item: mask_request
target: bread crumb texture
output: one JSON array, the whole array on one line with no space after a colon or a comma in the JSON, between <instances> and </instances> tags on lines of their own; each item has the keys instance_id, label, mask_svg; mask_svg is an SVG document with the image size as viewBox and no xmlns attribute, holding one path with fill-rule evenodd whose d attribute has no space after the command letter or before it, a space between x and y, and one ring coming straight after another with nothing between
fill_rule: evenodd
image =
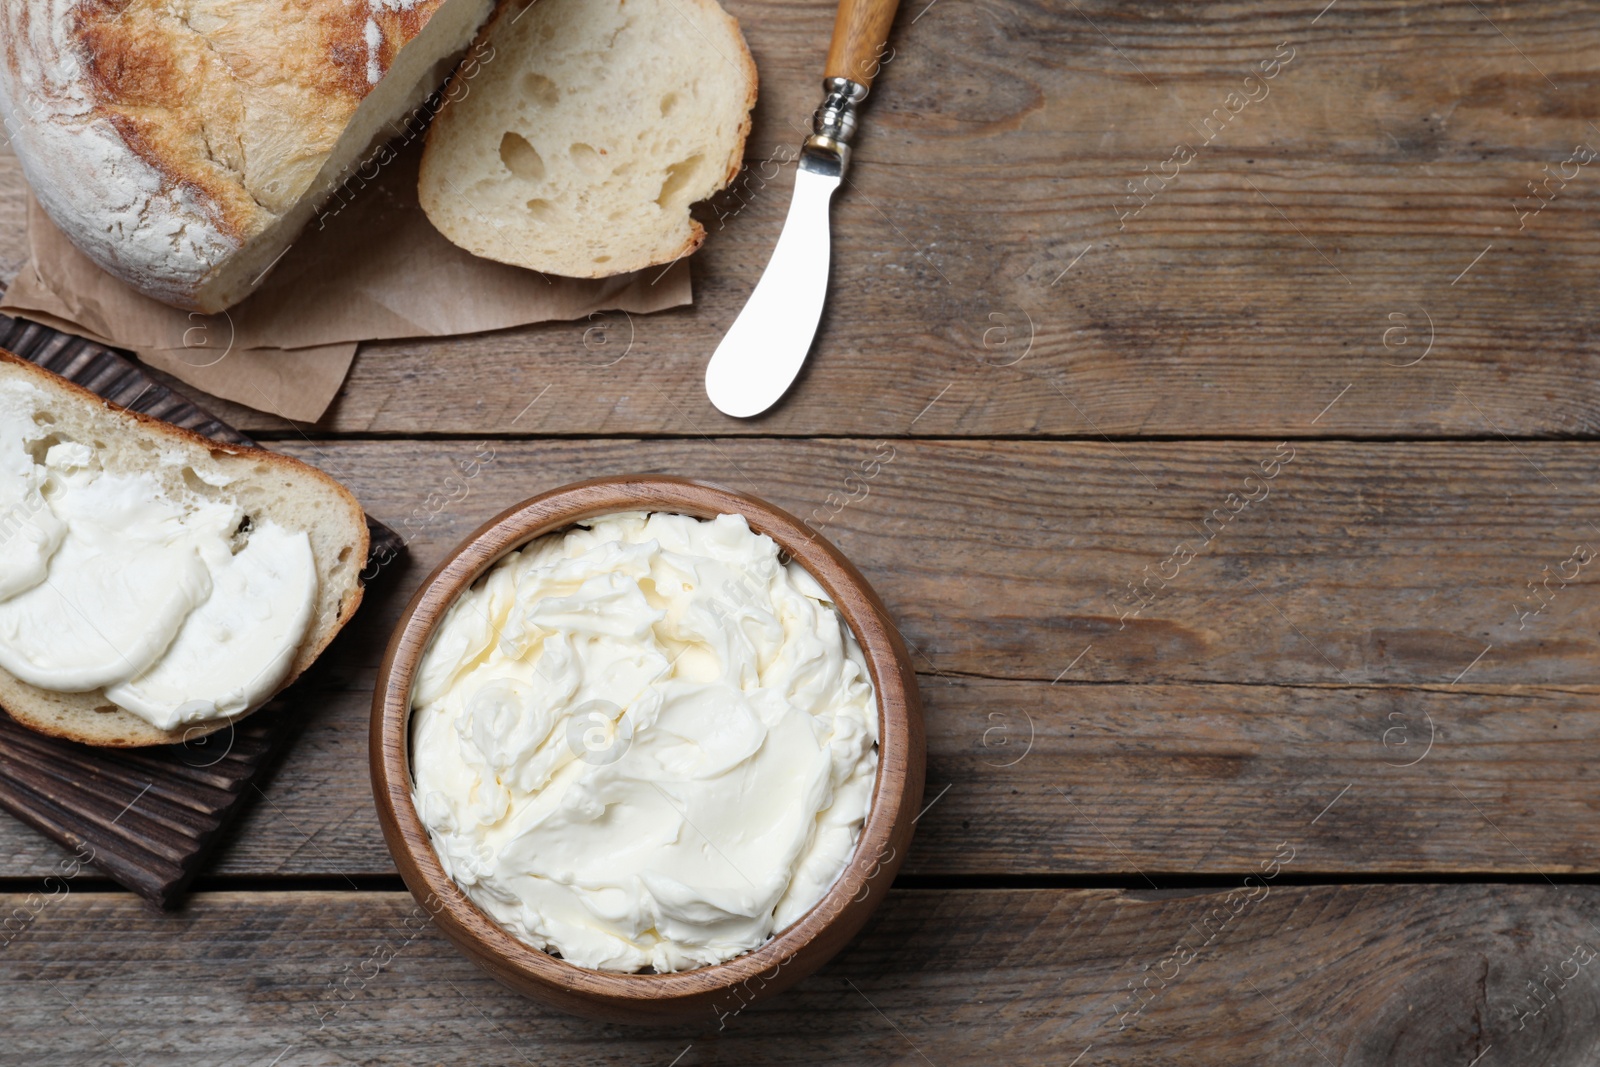
<instances>
[{"instance_id":1,"label":"bread crumb texture","mask_svg":"<svg viewBox=\"0 0 1600 1067\"><path fill-rule=\"evenodd\" d=\"M738 173L756 94L756 71L737 23L712 0L540 0L504 5L484 32L478 52L493 55L467 81L457 81L431 131L421 173L420 199L432 222L453 242L480 256L560 275L596 278L670 262L697 248L705 237L689 208L724 187Z\"/></svg>"}]
</instances>

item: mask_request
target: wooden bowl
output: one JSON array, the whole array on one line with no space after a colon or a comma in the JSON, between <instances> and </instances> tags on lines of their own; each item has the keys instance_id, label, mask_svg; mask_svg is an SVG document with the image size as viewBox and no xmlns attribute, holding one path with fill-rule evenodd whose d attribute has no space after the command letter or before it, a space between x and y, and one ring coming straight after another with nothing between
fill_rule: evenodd
<instances>
[{"instance_id":1,"label":"wooden bowl","mask_svg":"<svg viewBox=\"0 0 1600 1067\"><path fill-rule=\"evenodd\" d=\"M676 478L640 475L605 478L566 486L517 505L480 527L430 575L406 608L389 644L376 684L370 730L370 766L376 805L388 846L407 886L455 945L509 988L568 1012L618 1022L677 1020L699 1016L724 1023L751 1002L782 990L822 966L856 934L885 895L906 853L924 788L924 740L915 675L907 652L882 603L859 572L839 551L792 516L760 500L718 486ZM813 575L833 599L864 653L878 701L879 759L873 798L854 853L841 878L807 914L753 951L715 965L669 974L625 974L585 969L525 945L470 901L443 870L413 803L409 748L412 682L435 627L456 598L500 559L541 535L561 530L579 520L622 511L664 511L708 519L722 513L743 514L752 530L766 534Z\"/></svg>"}]
</instances>

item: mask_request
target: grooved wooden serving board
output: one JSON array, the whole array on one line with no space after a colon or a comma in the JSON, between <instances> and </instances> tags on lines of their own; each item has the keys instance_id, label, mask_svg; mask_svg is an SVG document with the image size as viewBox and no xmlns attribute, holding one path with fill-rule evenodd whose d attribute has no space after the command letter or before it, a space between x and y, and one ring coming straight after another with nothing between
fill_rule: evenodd
<instances>
[{"instance_id":1,"label":"grooved wooden serving board","mask_svg":"<svg viewBox=\"0 0 1600 1067\"><path fill-rule=\"evenodd\" d=\"M161 907L174 907L223 829L244 803L288 735L292 717L286 713L302 687L296 684L277 697L270 705L229 728L186 744L135 749L97 748L34 733L0 712L0 806L86 858L107 875ZM0 315L0 346L119 404L229 444L252 444L251 440L151 377L131 361L102 346L45 327ZM392 560L402 546L401 537L388 527L369 519L371 560Z\"/></svg>"}]
</instances>

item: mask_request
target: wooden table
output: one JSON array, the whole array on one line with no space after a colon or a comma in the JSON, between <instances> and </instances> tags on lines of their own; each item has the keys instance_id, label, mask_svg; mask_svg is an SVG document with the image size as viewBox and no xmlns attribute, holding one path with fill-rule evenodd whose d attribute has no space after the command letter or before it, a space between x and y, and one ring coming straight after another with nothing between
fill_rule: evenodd
<instances>
[{"instance_id":1,"label":"wooden table","mask_svg":"<svg viewBox=\"0 0 1600 1067\"><path fill-rule=\"evenodd\" d=\"M1600 176L1573 147L1600 143L1600 5L1532 2L1209 4L915 0L902 10L836 219L833 295L808 376L774 416L750 423L721 418L703 398L701 370L772 248L787 202L789 173L767 181L813 107L828 0L732 0L763 73L747 178L714 205L693 308L614 322L602 346L590 322L365 348L327 419L303 428L220 403L225 419L344 478L372 513L409 536L413 562L375 595L314 673L301 735L182 911L162 915L88 872L0 954L0 1062L47 1064L1040 1064L1582 1064L1600 1060L1600 777L1600 627L1593 562L1600 550L1600 382L1596 318ZM928 713L928 804L898 886L865 935L798 990L733 1019L648 1031L565 1019L500 990L412 914L377 830L366 779L366 716L375 663L401 603L440 556L485 516L569 480L631 470L714 478L814 519L875 583L915 649ZM37 889L66 855L30 830L0 818L5 902ZM10 277L23 257L19 173L0 157L0 263ZM458 461L493 451L463 491L444 489ZM844 479L883 449L893 456L863 488Z\"/></svg>"}]
</instances>

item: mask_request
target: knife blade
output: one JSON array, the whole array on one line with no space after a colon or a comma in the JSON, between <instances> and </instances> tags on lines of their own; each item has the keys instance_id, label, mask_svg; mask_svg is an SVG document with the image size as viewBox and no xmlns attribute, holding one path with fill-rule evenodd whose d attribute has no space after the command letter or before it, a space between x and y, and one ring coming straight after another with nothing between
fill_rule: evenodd
<instances>
[{"instance_id":1,"label":"knife blade","mask_svg":"<svg viewBox=\"0 0 1600 1067\"><path fill-rule=\"evenodd\" d=\"M726 415L749 418L768 409L780 399L798 375L811 346L826 298L830 247L829 204L842 176L823 159L802 153L796 173L794 192L785 223L771 258L748 302L717 348L706 370L706 390L713 404Z\"/></svg>"},{"instance_id":2,"label":"knife blade","mask_svg":"<svg viewBox=\"0 0 1600 1067\"><path fill-rule=\"evenodd\" d=\"M746 419L764 412L780 400L796 379L810 350L826 299L830 252L829 209L832 195L842 182L856 125L856 109L867 97L899 0L840 0L824 77L824 100L813 116L813 131L800 152L792 200L777 245L752 294L706 366L706 390L713 404L725 414Z\"/></svg>"}]
</instances>

